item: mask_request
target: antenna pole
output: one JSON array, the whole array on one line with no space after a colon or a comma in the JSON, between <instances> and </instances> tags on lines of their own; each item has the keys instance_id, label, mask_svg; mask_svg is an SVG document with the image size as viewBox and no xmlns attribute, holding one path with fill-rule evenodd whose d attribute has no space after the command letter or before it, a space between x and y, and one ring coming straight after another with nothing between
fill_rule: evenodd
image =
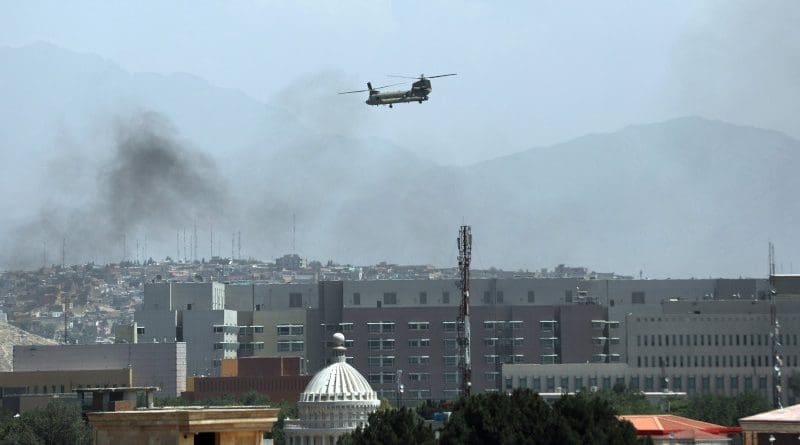
<instances>
[{"instance_id":1,"label":"antenna pole","mask_svg":"<svg viewBox=\"0 0 800 445\"><path fill-rule=\"evenodd\" d=\"M471 384L470 319L469 310L470 306L469 299L469 290L470 280L469 273L471 258L471 249L472 239L470 226L460 226L459 237L457 241L459 251L458 260L460 276L458 284L461 290L461 301L459 313L456 324L457 328L458 336L457 340L459 348L459 368L461 380L461 389L464 397L470 397Z\"/></svg>"},{"instance_id":2,"label":"antenna pole","mask_svg":"<svg viewBox=\"0 0 800 445\"><path fill-rule=\"evenodd\" d=\"M296 253L296 214L293 213L292 237L292 254Z\"/></svg>"}]
</instances>

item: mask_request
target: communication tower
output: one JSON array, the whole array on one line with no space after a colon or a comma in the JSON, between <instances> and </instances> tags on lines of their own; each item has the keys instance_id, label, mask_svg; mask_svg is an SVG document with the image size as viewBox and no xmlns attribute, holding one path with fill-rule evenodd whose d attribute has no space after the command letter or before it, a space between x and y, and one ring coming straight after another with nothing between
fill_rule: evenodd
<instances>
[{"instance_id":1,"label":"communication tower","mask_svg":"<svg viewBox=\"0 0 800 445\"><path fill-rule=\"evenodd\" d=\"M471 258L471 249L472 239L470 226L465 225L460 227L459 236L457 240L459 252L458 258L459 270L460 275L458 284L461 291L461 301L459 313L456 324L458 336L457 341L459 349L459 367L461 382L460 380L462 394L466 397L470 396L471 384L471 361L470 342L469 287L470 283L469 273Z\"/></svg>"}]
</instances>

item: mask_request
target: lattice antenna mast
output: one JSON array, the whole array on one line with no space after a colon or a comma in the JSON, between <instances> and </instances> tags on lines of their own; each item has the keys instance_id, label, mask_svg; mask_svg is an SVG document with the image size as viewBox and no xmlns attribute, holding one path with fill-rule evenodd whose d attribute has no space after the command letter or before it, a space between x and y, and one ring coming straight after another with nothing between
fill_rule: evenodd
<instances>
[{"instance_id":1,"label":"lattice antenna mast","mask_svg":"<svg viewBox=\"0 0 800 445\"><path fill-rule=\"evenodd\" d=\"M460 275L458 284L461 290L461 302L459 314L457 320L457 328L458 336L457 340L459 348L459 368L461 380L460 382L462 393L466 398L470 395L471 385L471 363L470 340L469 290L470 280L469 273L471 258L471 249L472 239L470 226L461 226L457 240L459 252L458 259L459 269Z\"/></svg>"}]
</instances>

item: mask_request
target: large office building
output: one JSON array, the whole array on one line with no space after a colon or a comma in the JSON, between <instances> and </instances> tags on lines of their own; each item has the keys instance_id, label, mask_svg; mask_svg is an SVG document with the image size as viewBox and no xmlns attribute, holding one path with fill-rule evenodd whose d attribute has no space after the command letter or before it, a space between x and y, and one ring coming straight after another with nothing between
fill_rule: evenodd
<instances>
[{"instance_id":1,"label":"large office building","mask_svg":"<svg viewBox=\"0 0 800 445\"><path fill-rule=\"evenodd\" d=\"M660 379L669 378L673 389L717 385L718 380L705 381L700 373L691 380L682 370L698 359L697 369L767 368L756 334L760 332L762 344L770 328L770 285L766 279L607 280L567 278L472 279L471 292L473 391L500 391L519 384L519 376L511 370L526 366L552 367L553 385L545 378L540 383L543 391L548 387L575 388L574 378L561 386L562 373L572 372L558 366L578 363L599 370L638 369L650 374L639 374L638 387L660 389ZM457 397L459 385L456 319L460 301L460 292L452 280L377 280L288 284L152 283L145 287L145 305L134 318L146 331L139 339L185 339L190 375L220 375L221 360L234 357L299 356L306 360L306 368L311 374L331 363L329 339L335 331L347 336L348 361L363 374L381 397L413 403L418 400ZM765 385L754 373L751 380L741 372L735 380L725 377L725 392ZM635 371L614 371L610 381L616 383L621 375L629 386ZM778 303L782 318L796 311L792 302ZM788 342L784 348L794 348L794 334L787 331ZM709 341L725 342L725 347L707 345ZM795 367L794 358L789 358L786 367ZM597 386L605 385L600 375ZM402 383L404 394L396 392Z\"/></svg>"}]
</instances>

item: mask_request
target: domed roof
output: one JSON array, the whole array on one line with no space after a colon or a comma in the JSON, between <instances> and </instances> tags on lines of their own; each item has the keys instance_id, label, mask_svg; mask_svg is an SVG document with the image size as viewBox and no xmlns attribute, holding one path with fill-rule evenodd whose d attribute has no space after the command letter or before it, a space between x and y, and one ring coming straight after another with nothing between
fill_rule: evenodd
<instances>
[{"instance_id":1,"label":"domed roof","mask_svg":"<svg viewBox=\"0 0 800 445\"><path fill-rule=\"evenodd\" d=\"M376 392L371 387L365 378L353 367L347 363L344 353L344 336L340 333L336 333L333 338L335 345L334 349L339 355L334 358L335 362L318 372L309 383L300 397L300 402L328 402L351 401L374 401L379 403Z\"/></svg>"}]
</instances>

